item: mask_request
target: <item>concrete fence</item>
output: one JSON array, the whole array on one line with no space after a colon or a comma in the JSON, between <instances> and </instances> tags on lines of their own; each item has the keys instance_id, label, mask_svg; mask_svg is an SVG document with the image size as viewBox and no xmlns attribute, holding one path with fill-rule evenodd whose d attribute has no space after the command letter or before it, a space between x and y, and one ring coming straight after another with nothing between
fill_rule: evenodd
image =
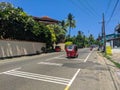
<instances>
[{"instance_id":1,"label":"concrete fence","mask_svg":"<svg viewBox=\"0 0 120 90\"><path fill-rule=\"evenodd\" d=\"M118 48L114 49L116 48L112 49L112 53L114 54L119 53L120 55L120 48Z\"/></svg>"},{"instance_id":2,"label":"concrete fence","mask_svg":"<svg viewBox=\"0 0 120 90\"><path fill-rule=\"evenodd\" d=\"M39 52L39 53L43 52L41 50L42 47L46 47L46 44L44 43L33 42L23 41L18 41L4 40L0 40L0 58L8 57L17 56L28 55L35 54Z\"/></svg>"}]
</instances>

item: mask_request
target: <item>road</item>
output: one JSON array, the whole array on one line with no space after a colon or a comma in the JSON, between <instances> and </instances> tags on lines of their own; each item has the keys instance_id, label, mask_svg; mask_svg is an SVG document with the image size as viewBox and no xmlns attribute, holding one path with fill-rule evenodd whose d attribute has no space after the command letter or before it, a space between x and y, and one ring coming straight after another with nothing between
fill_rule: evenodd
<instances>
[{"instance_id":1,"label":"road","mask_svg":"<svg viewBox=\"0 0 120 90\"><path fill-rule=\"evenodd\" d=\"M66 56L65 52L50 53L46 54L39 55L33 56L29 56L17 58L9 59L0 61L0 90L117 90L115 86L114 82L106 65L103 59L99 56L95 50L91 51L90 52L89 48L85 48L83 49L79 49L79 54L78 58L72 58L70 59L66 58Z\"/></svg>"}]
</instances>

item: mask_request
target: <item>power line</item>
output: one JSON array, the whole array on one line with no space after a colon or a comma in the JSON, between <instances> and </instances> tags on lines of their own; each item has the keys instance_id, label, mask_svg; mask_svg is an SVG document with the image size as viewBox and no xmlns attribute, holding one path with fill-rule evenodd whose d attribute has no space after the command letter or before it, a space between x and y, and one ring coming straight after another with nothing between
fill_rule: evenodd
<instances>
[{"instance_id":1,"label":"power line","mask_svg":"<svg viewBox=\"0 0 120 90\"><path fill-rule=\"evenodd\" d=\"M72 0L70 0L72 3L73 4L79 8L80 11L80 9L80 3L81 5L82 6L84 7L81 7L82 8L85 10L81 10L87 13L85 14L88 14L94 16L96 15L96 17L97 19L97 15L94 13L94 11L89 8L91 7L87 7L85 4L81 3L80 2L79 6L77 2L77 4ZM87 9L85 9L85 8L86 8Z\"/></svg>"},{"instance_id":2,"label":"power line","mask_svg":"<svg viewBox=\"0 0 120 90\"><path fill-rule=\"evenodd\" d=\"M99 15L95 10L90 4L87 0L86 2L87 6L89 6L93 12L95 14L97 15L95 16L99 16Z\"/></svg>"},{"instance_id":3,"label":"power line","mask_svg":"<svg viewBox=\"0 0 120 90\"><path fill-rule=\"evenodd\" d=\"M75 4L74 0L70 0L72 4L78 8L79 11L80 9L80 7L82 11L86 14L88 15L89 14L90 16L90 13L85 10L82 9L84 8L82 8L76 3Z\"/></svg>"},{"instance_id":4,"label":"power line","mask_svg":"<svg viewBox=\"0 0 120 90\"><path fill-rule=\"evenodd\" d=\"M91 7L90 5L86 5L85 3L81 1L81 5L85 8L87 8L84 10L88 10L88 13L89 11L91 15L96 16L97 16L94 11ZM80 0L77 1L80 3ZM88 2L87 4L89 4Z\"/></svg>"},{"instance_id":5,"label":"power line","mask_svg":"<svg viewBox=\"0 0 120 90\"><path fill-rule=\"evenodd\" d=\"M73 5L77 7L78 10L80 10L80 6L77 4L72 0L70 0ZM81 11L83 11L87 14L90 14L84 10Z\"/></svg>"},{"instance_id":6,"label":"power line","mask_svg":"<svg viewBox=\"0 0 120 90\"><path fill-rule=\"evenodd\" d=\"M111 4L111 0L109 0L108 5L106 9L105 14L106 15L109 9Z\"/></svg>"},{"instance_id":7,"label":"power line","mask_svg":"<svg viewBox=\"0 0 120 90\"><path fill-rule=\"evenodd\" d=\"M119 0L117 0L114 7L110 17L107 23L108 24L111 20L111 19L113 16L116 9L119 2Z\"/></svg>"}]
</instances>

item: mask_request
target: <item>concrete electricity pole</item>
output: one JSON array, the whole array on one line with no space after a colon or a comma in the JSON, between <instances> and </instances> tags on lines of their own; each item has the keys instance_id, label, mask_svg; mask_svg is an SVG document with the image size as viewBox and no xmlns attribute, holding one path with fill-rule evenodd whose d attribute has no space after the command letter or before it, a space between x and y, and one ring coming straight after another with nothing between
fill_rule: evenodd
<instances>
[{"instance_id":1,"label":"concrete electricity pole","mask_svg":"<svg viewBox=\"0 0 120 90\"><path fill-rule=\"evenodd\" d=\"M103 19L102 22L102 32L103 44L103 51L106 52L106 38L105 27L105 23L104 14L103 12L102 19Z\"/></svg>"}]
</instances>

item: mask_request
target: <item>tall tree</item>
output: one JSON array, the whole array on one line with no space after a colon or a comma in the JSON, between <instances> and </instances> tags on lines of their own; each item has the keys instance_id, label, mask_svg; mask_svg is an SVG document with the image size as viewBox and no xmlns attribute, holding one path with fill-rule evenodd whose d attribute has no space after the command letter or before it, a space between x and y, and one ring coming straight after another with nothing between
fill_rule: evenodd
<instances>
[{"instance_id":1,"label":"tall tree","mask_svg":"<svg viewBox=\"0 0 120 90\"><path fill-rule=\"evenodd\" d=\"M82 48L80 47L83 47L83 41L84 43L83 38L83 32L82 31L78 31L78 35L76 37L76 45L77 43L78 47Z\"/></svg>"},{"instance_id":2,"label":"tall tree","mask_svg":"<svg viewBox=\"0 0 120 90\"><path fill-rule=\"evenodd\" d=\"M71 13L69 13L67 19L67 24L66 24L69 28L69 38L71 35L71 29L76 27L74 17Z\"/></svg>"},{"instance_id":3,"label":"tall tree","mask_svg":"<svg viewBox=\"0 0 120 90\"><path fill-rule=\"evenodd\" d=\"M65 32L67 32L67 28L65 20L62 20L61 24L62 28Z\"/></svg>"},{"instance_id":4,"label":"tall tree","mask_svg":"<svg viewBox=\"0 0 120 90\"><path fill-rule=\"evenodd\" d=\"M95 43L95 42L94 38L92 34L90 34L89 39L89 45L91 45Z\"/></svg>"}]
</instances>

